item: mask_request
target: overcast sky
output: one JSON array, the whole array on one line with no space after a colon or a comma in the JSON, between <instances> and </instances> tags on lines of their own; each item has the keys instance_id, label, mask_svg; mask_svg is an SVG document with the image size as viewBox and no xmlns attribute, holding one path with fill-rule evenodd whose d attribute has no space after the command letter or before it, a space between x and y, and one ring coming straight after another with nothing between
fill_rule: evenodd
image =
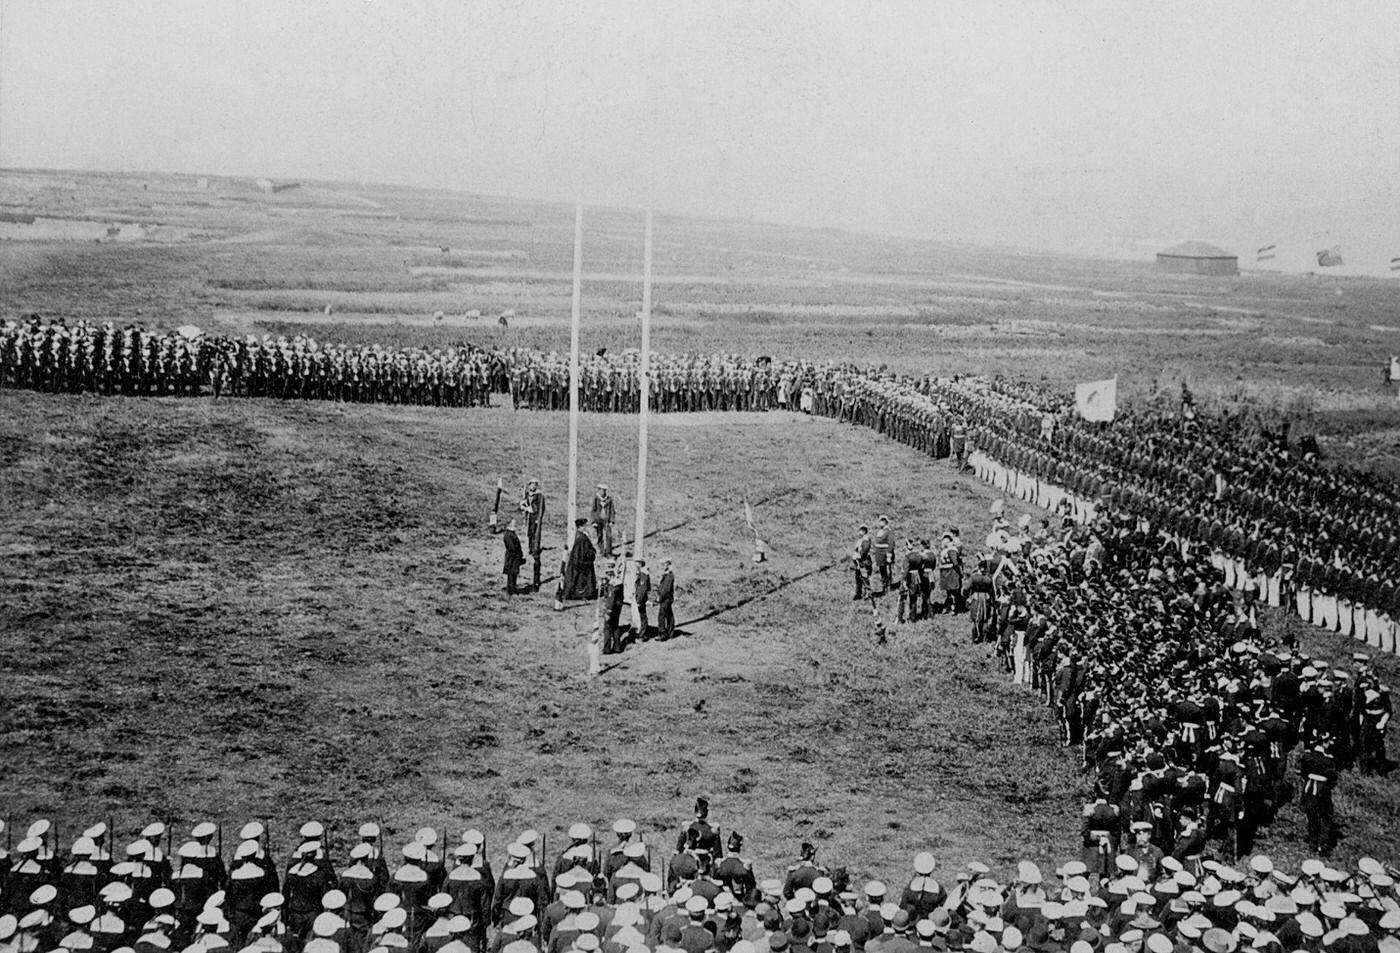
<instances>
[{"instance_id":1,"label":"overcast sky","mask_svg":"<svg viewBox=\"0 0 1400 953\"><path fill-rule=\"evenodd\" d=\"M1272 242L1306 258L1326 244L1374 272L1400 253L1400 3L1290 2L818 2L513 2L509 0L0 0L0 164L367 180L436 185L497 194L572 199L580 178L588 201L676 210L1020 246L1137 255L1188 237L1223 242L1252 266L1256 246Z\"/></svg>"}]
</instances>

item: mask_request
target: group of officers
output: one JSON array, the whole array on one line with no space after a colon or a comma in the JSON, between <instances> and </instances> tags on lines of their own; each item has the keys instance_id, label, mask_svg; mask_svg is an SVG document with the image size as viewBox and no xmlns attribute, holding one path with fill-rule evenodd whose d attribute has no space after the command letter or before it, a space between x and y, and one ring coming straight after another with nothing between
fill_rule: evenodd
<instances>
[{"instance_id":1,"label":"group of officers","mask_svg":"<svg viewBox=\"0 0 1400 953\"><path fill-rule=\"evenodd\" d=\"M567 845L550 857L544 834L524 830L506 846L501 870L493 869L482 832L421 829L390 856L379 824L366 823L338 850L319 821L300 826L287 859L274 858L268 826L255 820L240 828L231 857L224 856L221 827L204 821L173 851L174 830L155 822L124 846L105 822L90 826L65 849L49 821L36 821L0 865L0 950L10 953L61 951L312 953L748 953L1023 953L1286 953L1391 953L1400 948L1400 872L1368 856L1349 869L1310 859L1291 872L1259 853L1232 864L1208 858L1185 862L1152 846L1149 828L1134 823L1132 839L1112 846L1107 867L1072 859L1047 876L1035 862L1021 860L1009 876L997 877L984 862L942 870L932 852L919 852L894 879L852 883L846 867L827 868L810 842L778 876L761 877L743 854L743 835L723 837L704 797L662 861L630 818L612 823L613 842L601 847L592 826L579 822L567 828ZM1086 823L1102 809L1101 798L1086 811Z\"/></svg>"}]
</instances>

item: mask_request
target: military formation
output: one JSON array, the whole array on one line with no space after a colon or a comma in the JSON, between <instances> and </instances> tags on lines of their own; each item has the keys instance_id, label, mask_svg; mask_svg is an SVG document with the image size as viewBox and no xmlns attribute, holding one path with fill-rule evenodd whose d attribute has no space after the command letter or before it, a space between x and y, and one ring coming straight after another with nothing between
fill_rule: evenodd
<instances>
[{"instance_id":1,"label":"military formation","mask_svg":"<svg viewBox=\"0 0 1400 953\"><path fill-rule=\"evenodd\" d=\"M803 843L787 868L762 877L743 855L744 837L735 831L724 838L701 797L691 822L654 851L631 818L616 819L602 846L592 826L580 821L567 828L564 847L550 855L545 834L524 830L507 843L495 870L482 832L424 828L393 850L377 823L365 823L344 844L316 820L296 828L287 856L275 855L268 825L256 819L241 826L226 855L222 825L198 823L176 847L177 831L163 822L150 823L129 841L102 821L67 843L48 820L34 821L0 866L0 951L46 951L320 953L873 953L962 950L972 953L1285 953L1391 953L1400 948L1400 872L1367 856L1350 869L1310 859L1292 871L1257 853L1230 864L1210 858L1180 858L1154 847L1150 829L1135 822L1121 841L1105 832L1107 862L1072 859L1048 874L1027 860L999 878L981 861L943 871L932 852L918 852L903 872L855 885L844 866L827 867L813 844ZM1104 824L1102 797L1086 813L1086 826Z\"/></svg>"},{"instance_id":2,"label":"military formation","mask_svg":"<svg viewBox=\"0 0 1400 953\"><path fill-rule=\"evenodd\" d=\"M200 333L156 332L131 325L118 329L113 323L45 321L35 315L0 325L0 386L63 393L91 393L99 395L253 397L454 407L490 406L490 393L506 389L512 352L484 349L467 344L440 349L388 348L377 345L325 345L305 336L213 336Z\"/></svg>"}]
</instances>

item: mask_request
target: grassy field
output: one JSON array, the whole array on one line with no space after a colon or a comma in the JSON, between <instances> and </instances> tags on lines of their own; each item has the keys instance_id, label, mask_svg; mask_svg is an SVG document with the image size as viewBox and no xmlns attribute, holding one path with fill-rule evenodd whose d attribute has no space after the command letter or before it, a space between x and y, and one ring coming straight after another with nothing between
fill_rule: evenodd
<instances>
[{"instance_id":1,"label":"grassy field","mask_svg":"<svg viewBox=\"0 0 1400 953\"><path fill-rule=\"evenodd\" d=\"M1073 855L1084 784L1036 700L1004 683L959 620L903 627L880 649L839 562L856 524L888 511L898 527L930 534L953 522L980 538L993 492L871 434L805 418L701 415L659 419L652 434L648 555L676 560L683 639L637 647L596 683L583 678L589 609L553 613L547 594L510 601L501 590L499 543L485 530L493 485L542 477L556 546L562 541L565 421L562 415L253 402L64 398L3 391L0 405L0 653L0 792L14 817L49 813L69 832L82 819L113 814L125 829L158 818L271 816L282 847L294 822L317 815L343 835L354 821L378 816L395 836L425 824L482 827L495 851L514 830L634 815L658 846L703 792L724 828L742 830L763 870L791 860L801 839L818 842L824 860L894 877L914 850L929 847L951 862ZM972 371L1069 381L1119 372L1132 396L1185 379L1202 394L1303 408L1335 449L1383 465L1397 449L1396 396L1377 387L1379 357L1399 346L1392 282L1314 278L1179 279L1132 265L661 216L655 347L849 359L929 373ZM201 192L191 180L3 173L4 212L142 225L161 240L27 241L18 230L0 245L0 316L29 312L265 333L436 345L464 339L566 347L571 209L384 187L312 186L268 196L223 179ZM641 216L600 209L588 211L585 348L633 346L640 293ZM1400 855L1397 780L1347 778L1338 801L1349 828L1340 853ZM585 419L580 483L609 482L630 527L636 432L628 419ZM753 499L774 561L752 566L740 512ZM1291 807L1264 843L1284 858L1297 858L1301 818ZM1306 634L1311 643L1340 658L1350 646ZM490 321L502 307L520 312L508 330Z\"/></svg>"}]
</instances>

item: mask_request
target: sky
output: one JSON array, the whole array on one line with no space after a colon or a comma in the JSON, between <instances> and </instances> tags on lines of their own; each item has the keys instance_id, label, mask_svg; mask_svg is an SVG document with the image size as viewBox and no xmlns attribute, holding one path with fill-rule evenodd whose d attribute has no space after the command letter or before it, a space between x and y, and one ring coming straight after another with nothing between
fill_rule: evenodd
<instances>
[{"instance_id":1,"label":"sky","mask_svg":"<svg viewBox=\"0 0 1400 953\"><path fill-rule=\"evenodd\" d=\"M1400 2L1083 2L980 0L903 2L590 0L0 0L0 165L394 182L498 194L638 207L978 243L1135 258L1186 238L1216 241L1253 267L1256 247L1277 244L1276 267L1305 268L1318 248L1338 248L1350 270L1384 273L1400 249Z\"/></svg>"}]
</instances>

